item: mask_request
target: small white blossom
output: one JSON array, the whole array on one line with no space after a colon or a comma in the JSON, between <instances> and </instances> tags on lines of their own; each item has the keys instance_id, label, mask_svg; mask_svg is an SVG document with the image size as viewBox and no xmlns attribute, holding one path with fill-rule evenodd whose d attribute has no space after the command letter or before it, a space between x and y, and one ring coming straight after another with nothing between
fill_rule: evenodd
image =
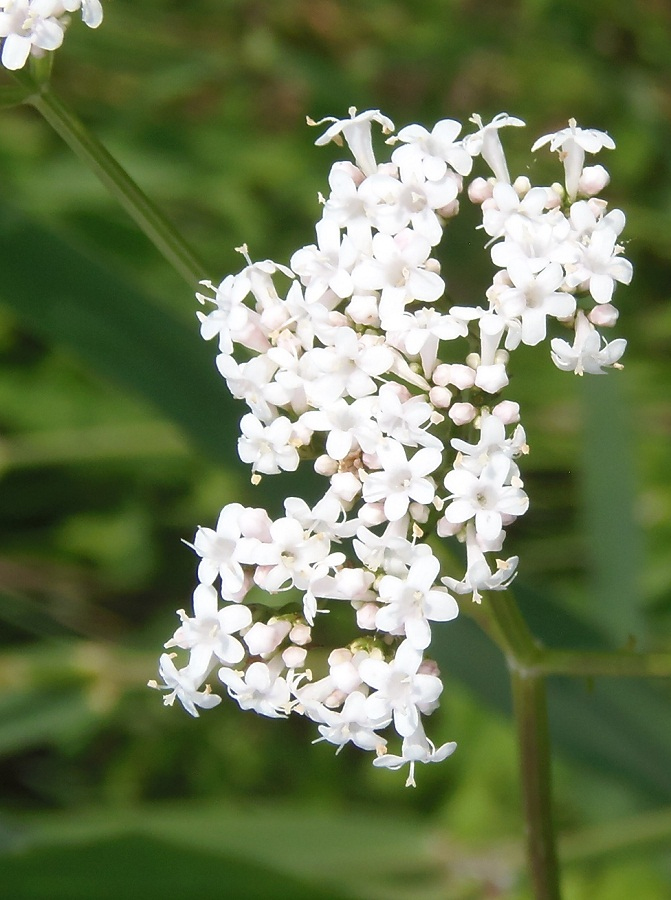
<instances>
[{"instance_id":1,"label":"small white blossom","mask_svg":"<svg viewBox=\"0 0 671 900\"><path fill-rule=\"evenodd\" d=\"M387 438L378 446L377 455L383 470L368 475L363 486L363 495L366 502L384 501L384 513L389 522L401 519L407 512L411 500L424 504L432 503L435 493L435 483L427 476L440 465L442 457L440 450L432 447L421 448L409 460L402 445L397 441Z\"/></svg>"},{"instance_id":2,"label":"small white blossom","mask_svg":"<svg viewBox=\"0 0 671 900\"><path fill-rule=\"evenodd\" d=\"M173 661L175 654L162 654L159 663L159 673L165 684L160 685L154 680L148 681L148 686L155 689L168 691L163 698L164 705L172 706L177 698L186 711L195 717L199 717L198 708L209 709L221 703L221 696L212 693L208 684L204 690L199 690L203 677L202 673L192 671L190 665L178 671Z\"/></svg>"}]
</instances>

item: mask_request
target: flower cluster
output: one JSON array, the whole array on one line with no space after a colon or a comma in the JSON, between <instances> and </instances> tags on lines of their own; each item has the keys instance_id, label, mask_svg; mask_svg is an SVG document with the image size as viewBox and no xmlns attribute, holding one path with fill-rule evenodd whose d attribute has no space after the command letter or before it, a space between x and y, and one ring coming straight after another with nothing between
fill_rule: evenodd
<instances>
[{"instance_id":1,"label":"flower cluster","mask_svg":"<svg viewBox=\"0 0 671 900\"><path fill-rule=\"evenodd\" d=\"M84 23L92 28L97 28L102 21L103 12L100 0L4 0L0 0L0 38L4 38L1 59L2 64L6 69L16 70L23 68L30 55L40 56L61 46L70 18L68 14L80 10Z\"/></svg>"},{"instance_id":2,"label":"flower cluster","mask_svg":"<svg viewBox=\"0 0 671 900\"><path fill-rule=\"evenodd\" d=\"M192 715L221 701L206 682L213 673L242 708L276 718L295 712L315 721L320 738L340 748L349 742L376 753L374 765L396 769L408 763L413 785L415 764L440 761L455 750L452 741L437 748L425 734L424 718L436 709L442 688L437 665L427 655L434 623L452 621L459 611L455 596L505 589L516 573L518 557L499 558L508 527L529 507L517 460L528 450L517 403L499 396L508 383L508 354L520 344L534 345L544 340L550 326L571 336L551 340L551 357L559 368L582 374L618 364L625 341L604 342L597 328L614 324L618 314L611 302L615 282L629 283L632 271L617 242L625 217L596 196L609 179L602 166L584 167L584 155L613 145L608 135L575 125L537 141L559 151L565 167L565 186L533 187L525 176L511 182L500 138L500 129L524 123L503 113L486 125L475 115L476 132L460 138L461 124L443 119L430 132L415 123L388 139L392 159L379 164L373 150L372 125L392 136L394 124L377 110L352 111L346 120L331 119L317 144L347 142L354 159L333 164L314 243L295 251L288 267L269 261L253 263L242 247L247 266L198 298L207 310L199 313L202 337L218 340L217 366L233 395L247 403L237 447L256 484L265 476L295 469L309 458L328 486L313 506L297 496L285 499L284 516L273 521L264 509L227 504L214 528L199 527L192 546L200 560L192 615L179 611L181 623L167 647L190 651L187 665L178 670L172 653L162 655L160 667L167 705L177 698ZM439 262L433 254L447 224L457 215L463 183L480 155L494 175L471 181L467 196L480 207L495 274L482 306L448 306ZM357 629L350 644L325 653L311 641L328 604L349 604ZM465 544L466 571L441 575L441 564L429 540L452 536ZM269 613L263 595L286 592L287 606ZM399 752L388 750L390 732L400 738Z\"/></svg>"}]
</instances>

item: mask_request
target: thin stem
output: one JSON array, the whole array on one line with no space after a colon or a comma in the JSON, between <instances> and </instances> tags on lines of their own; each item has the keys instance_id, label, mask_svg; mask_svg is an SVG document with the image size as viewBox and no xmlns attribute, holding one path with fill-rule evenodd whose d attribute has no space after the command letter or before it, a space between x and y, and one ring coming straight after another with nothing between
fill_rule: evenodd
<instances>
[{"instance_id":1,"label":"thin stem","mask_svg":"<svg viewBox=\"0 0 671 900\"><path fill-rule=\"evenodd\" d=\"M56 96L48 83L37 84L28 73L18 72L14 75L21 84L35 89L24 101L33 106L95 174L179 275L194 289L200 281L207 277L207 267L166 218L116 160L61 99Z\"/></svg>"},{"instance_id":2,"label":"thin stem","mask_svg":"<svg viewBox=\"0 0 671 900\"><path fill-rule=\"evenodd\" d=\"M582 651L542 650L532 669L537 673L545 675L626 677L671 677L671 653L664 652L637 653L629 651Z\"/></svg>"},{"instance_id":3,"label":"thin stem","mask_svg":"<svg viewBox=\"0 0 671 900\"><path fill-rule=\"evenodd\" d=\"M512 670L511 674L515 715L517 724L522 792L525 817L527 852L535 900L560 900L559 873L551 805L551 777L550 744L548 732L545 679L517 670Z\"/></svg>"}]
</instances>

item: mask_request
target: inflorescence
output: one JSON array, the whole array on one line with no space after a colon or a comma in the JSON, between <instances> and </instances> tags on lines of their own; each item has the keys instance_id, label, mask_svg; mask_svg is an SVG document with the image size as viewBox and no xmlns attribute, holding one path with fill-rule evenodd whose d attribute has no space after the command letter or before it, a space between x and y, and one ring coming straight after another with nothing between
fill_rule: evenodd
<instances>
[{"instance_id":1,"label":"inflorescence","mask_svg":"<svg viewBox=\"0 0 671 900\"><path fill-rule=\"evenodd\" d=\"M602 165L585 166L585 156L615 145L606 133L570 126L535 142L532 152L548 144L564 163L564 185L533 187L526 176L511 181L500 137L501 129L525 123L504 113L487 124L473 115L474 132L460 139L461 124L446 118L430 131L414 123L395 133L393 122L375 109L310 124L329 126L315 144L347 143L354 159L333 164L314 243L296 250L288 267L268 260L253 263L242 246L247 266L197 298L209 311L198 313L204 339L218 339L217 367L233 396L246 402L238 448L241 460L251 465L253 482L311 461L328 486L314 506L297 496L285 499L285 515L273 521L265 510L231 503L223 508L215 528L199 527L191 546L200 559L192 612L178 611L181 623L166 647L189 652L188 662L179 669L171 652L159 660L166 705L178 699L193 716L222 702L209 683L216 678L241 707L274 718L297 713L315 721L320 738L341 748L348 742L375 753L374 765L394 769L409 764L408 784L414 784L414 764L442 761L456 749L452 741L437 748L425 734L423 719L437 708L443 686L436 663L426 656L435 622L448 622L459 614L455 597L505 589L517 573L518 557L500 557L507 529L529 506L517 460L528 451L517 403L500 395L508 384L508 355L521 344L538 345L553 327L550 354L557 367L580 375L618 366L626 341L605 341L598 329L614 326L619 314L611 301L616 282L629 284L633 269L618 241L626 218L598 196L610 179ZM449 306L439 262L431 254L459 209L459 198L476 156L484 159L494 177L476 177L467 188L469 200L479 205L495 274L482 306ZM350 605L358 633L348 646L326 651L311 640L329 603ZM430 542L451 537L465 544L466 572L445 574ZM371 138L376 124L394 149L388 162L378 163ZM263 596L287 592L287 606L278 611L263 605ZM395 733L401 745L388 748Z\"/></svg>"}]
</instances>

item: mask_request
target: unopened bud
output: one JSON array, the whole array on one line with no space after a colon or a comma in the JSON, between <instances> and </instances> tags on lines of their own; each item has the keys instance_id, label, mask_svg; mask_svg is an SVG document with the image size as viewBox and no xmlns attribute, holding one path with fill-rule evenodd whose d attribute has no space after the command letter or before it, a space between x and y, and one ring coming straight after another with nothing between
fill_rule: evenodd
<instances>
[{"instance_id":1,"label":"unopened bud","mask_svg":"<svg viewBox=\"0 0 671 900\"><path fill-rule=\"evenodd\" d=\"M455 425L463 425L473 421L477 414L477 409L473 404L464 402L464 403L454 403L449 410L448 415Z\"/></svg>"}]
</instances>

